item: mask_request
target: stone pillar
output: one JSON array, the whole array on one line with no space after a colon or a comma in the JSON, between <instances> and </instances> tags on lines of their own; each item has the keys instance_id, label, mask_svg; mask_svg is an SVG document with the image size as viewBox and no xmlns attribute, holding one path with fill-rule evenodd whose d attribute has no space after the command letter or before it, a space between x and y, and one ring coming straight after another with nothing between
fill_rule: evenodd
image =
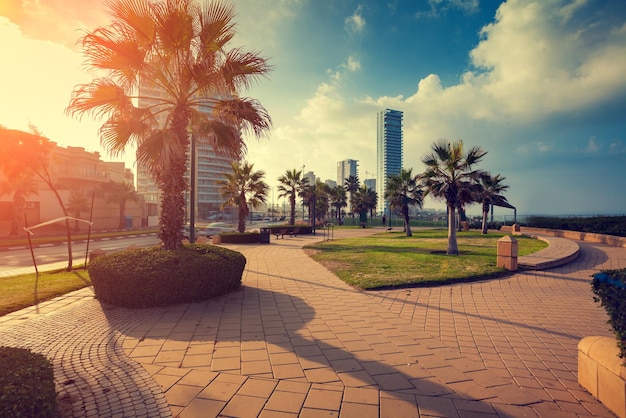
<instances>
[{"instance_id":1,"label":"stone pillar","mask_svg":"<svg viewBox=\"0 0 626 418\"><path fill-rule=\"evenodd\" d=\"M497 245L497 267L501 267L507 270L512 271L516 271L518 267L518 243L516 239L510 236L505 236L498 240Z\"/></svg>"}]
</instances>

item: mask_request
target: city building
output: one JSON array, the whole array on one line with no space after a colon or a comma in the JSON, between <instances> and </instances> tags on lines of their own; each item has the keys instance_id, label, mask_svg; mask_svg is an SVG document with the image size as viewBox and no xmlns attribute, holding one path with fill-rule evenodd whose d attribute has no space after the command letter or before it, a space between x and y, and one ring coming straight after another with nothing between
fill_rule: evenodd
<instances>
[{"instance_id":1,"label":"city building","mask_svg":"<svg viewBox=\"0 0 626 418\"><path fill-rule=\"evenodd\" d=\"M372 190L376 190L376 179L365 179L363 182L363 183L367 188Z\"/></svg>"},{"instance_id":2,"label":"city building","mask_svg":"<svg viewBox=\"0 0 626 418\"><path fill-rule=\"evenodd\" d=\"M351 176L358 177L358 160L347 159L337 163L337 185L345 185L345 180Z\"/></svg>"},{"instance_id":3,"label":"city building","mask_svg":"<svg viewBox=\"0 0 626 418\"><path fill-rule=\"evenodd\" d=\"M387 180L389 176L399 174L402 168L403 160L403 112L398 110L386 109L377 113L377 154L376 158L377 164L376 189L378 200L377 210L379 214L387 213L389 202L384 198Z\"/></svg>"},{"instance_id":4,"label":"city building","mask_svg":"<svg viewBox=\"0 0 626 418\"><path fill-rule=\"evenodd\" d=\"M91 208L90 212L68 213L69 216L93 221L92 230L117 229L120 222L120 203L111 202L104 186L111 182L134 184L133 172L122 162L110 162L102 161L99 152L88 151L81 147L62 147L51 141L52 146L46 158L46 170L56 191L51 190L48 184L37 176L33 176L36 193L28 195L25 202L15 209L22 215L17 218L21 230L24 220L30 226L60 218L65 216L58 199L62 200L67 209L71 196L75 194L82 195ZM144 206L142 198L135 201L127 200L124 215L126 228L140 227L144 225ZM0 235L4 235L10 229L13 200L11 194L0 195ZM78 222L79 230L86 231L88 227L86 222ZM0 181L3 175L0 171ZM58 227L64 227L63 222Z\"/></svg>"},{"instance_id":5,"label":"city building","mask_svg":"<svg viewBox=\"0 0 626 418\"><path fill-rule=\"evenodd\" d=\"M196 146L195 161L196 170L195 183L193 189L195 193L195 217L199 220L211 220L235 217L233 210L222 211L220 207L223 202L219 190L219 181L224 179L224 174L232 172L231 164L233 160L216 154L210 145L199 142ZM160 193L155 181L150 172L140 166L137 175L137 190L143 196L146 203L146 210L151 224L158 223L158 216L160 212ZM139 107L154 106L157 102L153 98L162 97L162 92L157 88L140 84ZM188 218L190 211L190 197L188 192L185 197L186 201L186 212ZM187 164L187 177L191 182L191 155ZM158 122L164 124L164 114L159 114Z\"/></svg>"}]
</instances>

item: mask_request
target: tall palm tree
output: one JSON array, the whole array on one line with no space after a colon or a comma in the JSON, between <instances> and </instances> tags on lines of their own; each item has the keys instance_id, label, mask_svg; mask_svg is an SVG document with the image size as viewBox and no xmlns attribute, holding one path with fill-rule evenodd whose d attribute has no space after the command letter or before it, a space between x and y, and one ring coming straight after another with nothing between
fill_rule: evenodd
<instances>
[{"instance_id":1,"label":"tall palm tree","mask_svg":"<svg viewBox=\"0 0 626 418\"><path fill-rule=\"evenodd\" d=\"M67 208L68 212L73 213L75 218L74 223L74 232L79 232L79 223L78 219L81 213L89 211L91 207L90 203L86 196L82 192L75 191L70 194L69 199L67 204Z\"/></svg>"},{"instance_id":2,"label":"tall palm tree","mask_svg":"<svg viewBox=\"0 0 626 418\"><path fill-rule=\"evenodd\" d=\"M351 175L344 180L344 187L348 195L348 204L350 208L352 213L352 217L354 217L354 212L352 212L353 202L353 196L358 190L360 186L359 178L356 176Z\"/></svg>"},{"instance_id":3,"label":"tall palm tree","mask_svg":"<svg viewBox=\"0 0 626 418\"><path fill-rule=\"evenodd\" d=\"M110 182L102 185L103 190L107 193L107 203L115 203L119 205L119 218L118 229L125 229L125 213L126 203L129 201L137 201L138 195L131 183L110 181Z\"/></svg>"},{"instance_id":4,"label":"tall palm tree","mask_svg":"<svg viewBox=\"0 0 626 418\"><path fill-rule=\"evenodd\" d=\"M496 205L504 203L508 203L507 199L501 193L507 190L510 187L501 183L506 179L498 173L496 176L491 176L491 174L487 172L482 172L479 178L481 187L475 199L481 203L482 203L482 234L487 234L488 227L488 222L487 222L490 206L494 204Z\"/></svg>"},{"instance_id":5,"label":"tall palm tree","mask_svg":"<svg viewBox=\"0 0 626 418\"><path fill-rule=\"evenodd\" d=\"M432 145L432 151L424 156L421 161L426 165L426 169L419 177L426 194L431 194L434 198L445 201L448 209L448 242L447 255L458 255L458 250L455 217L455 211L458 207L463 197L463 192L468 184L477 181L480 172L472 169L474 165L481 161L487 152L479 147L473 147L465 152L462 140L451 143L443 138Z\"/></svg>"},{"instance_id":6,"label":"tall palm tree","mask_svg":"<svg viewBox=\"0 0 626 418\"><path fill-rule=\"evenodd\" d=\"M226 49L235 34L234 7L229 2L204 0L203 5L194 0L112 0L108 3L113 21L110 25L86 33L81 39L87 65L108 75L75 87L67 110L69 114L82 116L86 113L106 119L100 130L101 142L112 155L119 155L130 145L137 146L137 163L149 169L162 193L159 237L167 250L180 247L183 236L187 158L191 131L198 142L207 143L219 154L239 159L246 150L241 131L251 131L259 138L266 135L271 125L271 118L258 101L240 96L240 90L246 89L258 78L267 74L270 68L265 59L239 48Z\"/></svg>"},{"instance_id":7,"label":"tall palm tree","mask_svg":"<svg viewBox=\"0 0 626 418\"><path fill-rule=\"evenodd\" d=\"M308 178L302 176L302 171L298 171L295 169L285 171L285 174L278 178L279 183L280 183L277 189L279 193L277 197L281 198L288 197L290 204L290 218L289 225L295 225L295 215L296 197L308 184Z\"/></svg>"},{"instance_id":8,"label":"tall palm tree","mask_svg":"<svg viewBox=\"0 0 626 418\"><path fill-rule=\"evenodd\" d=\"M238 208L238 232L243 233L246 227L246 220L250 212L249 206L256 208L266 201L267 193L270 187L262 180L265 175L263 170L253 171L254 164L233 162L231 166L233 172L224 174L225 179L218 181L221 197L226 200L221 204L221 210L228 206L233 206Z\"/></svg>"},{"instance_id":9,"label":"tall palm tree","mask_svg":"<svg viewBox=\"0 0 626 418\"><path fill-rule=\"evenodd\" d=\"M338 185L334 187L329 190L330 202L335 211L335 215L337 222L337 224L341 224L341 212L342 208L347 207L347 198L346 191L343 187Z\"/></svg>"},{"instance_id":10,"label":"tall palm tree","mask_svg":"<svg viewBox=\"0 0 626 418\"><path fill-rule=\"evenodd\" d=\"M410 206L417 206L421 208L423 204L424 193L420 186L418 176L414 176L411 169L401 169L400 173L396 175L390 175L386 187L385 198L389 199L391 208L400 212L403 217L405 225L406 236L412 236L410 225L410 219L409 210Z\"/></svg>"}]
</instances>

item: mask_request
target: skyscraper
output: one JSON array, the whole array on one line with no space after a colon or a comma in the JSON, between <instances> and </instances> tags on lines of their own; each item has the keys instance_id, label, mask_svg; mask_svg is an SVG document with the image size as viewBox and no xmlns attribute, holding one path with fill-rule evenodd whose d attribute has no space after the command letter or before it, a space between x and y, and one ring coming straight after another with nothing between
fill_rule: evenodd
<instances>
[{"instance_id":1,"label":"skyscraper","mask_svg":"<svg viewBox=\"0 0 626 418\"><path fill-rule=\"evenodd\" d=\"M358 160L347 159L337 163L337 184L342 186L345 185L345 179L351 176L358 177Z\"/></svg>"},{"instance_id":2,"label":"skyscraper","mask_svg":"<svg viewBox=\"0 0 626 418\"><path fill-rule=\"evenodd\" d=\"M377 211L384 214L388 208L388 203L384 197L386 189L386 184L389 176L399 174L402 168L403 161L403 133L402 129L403 115L402 111L386 109L377 113L377 167L376 190L378 197Z\"/></svg>"}]
</instances>

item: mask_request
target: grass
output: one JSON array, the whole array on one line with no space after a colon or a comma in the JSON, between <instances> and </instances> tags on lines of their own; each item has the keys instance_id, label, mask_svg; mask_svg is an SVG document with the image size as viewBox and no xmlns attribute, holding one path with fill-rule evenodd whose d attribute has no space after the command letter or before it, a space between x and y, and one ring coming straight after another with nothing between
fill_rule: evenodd
<instances>
[{"instance_id":1,"label":"grass","mask_svg":"<svg viewBox=\"0 0 626 418\"><path fill-rule=\"evenodd\" d=\"M501 233L491 233L483 236L479 231L468 231L457 234L459 256L446 256L447 244L447 229L415 230L410 238L401 232L383 233L370 236L317 243L306 247L313 259L321 263L347 283L362 289L434 285L447 284L462 281L468 281L506 275L510 272L496 266L497 240L507 234ZM547 246L545 242L517 235L519 257L536 252Z\"/></svg>"},{"instance_id":2,"label":"grass","mask_svg":"<svg viewBox=\"0 0 626 418\"><path fill-rule=\"evenodd\" d=\"M70 272L63 270L40 273L38 279L35 273L6 277L0 277L0 315L4 315L11 312L28 307L81 288L91 285L87 270L77 268Z\"/></svg>"}]
</instances>

